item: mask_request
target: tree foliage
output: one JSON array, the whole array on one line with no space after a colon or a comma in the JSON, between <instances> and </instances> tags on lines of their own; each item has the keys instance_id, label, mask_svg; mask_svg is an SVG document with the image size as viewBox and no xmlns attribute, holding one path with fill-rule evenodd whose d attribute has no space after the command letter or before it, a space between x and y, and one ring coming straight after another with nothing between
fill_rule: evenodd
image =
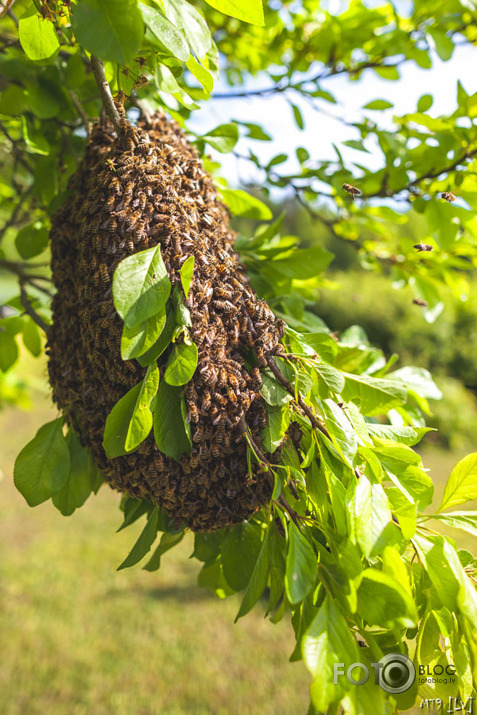
<instances>
[{"instance_id":1,"label":"tree foliage","mask_svg":"<svg viewBox=\"0 0 477 715\"><path fill-rule=\"evenodd\" d=\"M413 448L426 433L425 418L438 391L426 369L409 367L397 370L356 326L337 338L308 307L334 255L319 245L302 248L298 237L280 234L282 219L254 196L228 186L206 153L209 146L220 153L233 152L240 135L256 141L273 141L268 127L252 121L221 125L201 136L188 131L208 168L216 172L221 195L233 214L257 221L235 243L256 290L286 322L285 355L264 368L262 392L269 416L261 438L268 452L282 444L279 464L269 464L249 435L249 463L258 462L274 483L272 501L249 521L214 533L195 535L193 556L202 563L198 582L221 597L244 591L237 618L245 616L266 594L266 612L275 623L291 612L297 643L291 660L303 659L313 677L310 712L370 713L411 707L417 697L471 697L477 677L475 557L427 526L434 485ZM50 317L51 288L47 262L50 216L67 196L67 182L84 150L91 124L104 108L112 113L96 70L103 68L111 91L124 97L131 117L162 107L187 129L190 116L203 102L279 94L285 96L298 128L305 128L297 97L322 110L341 101L331 81L340 74L363 83L372 72L393 83L405 62L429 69L436 55L448 61L458 44L476 42L477 12L468 0L416 1L402 14L390 3L368 5L352 0L335 16L315 0L262 4L260 0L214 0L206 5L179 0L36 0L5 2L2 22L0 123L3 176L0 186L1 241L0 398L21 403L24 392L16 373L20 339L33 356L40 356ZM246 157L262 172L264 190L287 188L336 241L350 241L358 249L363 269L387 270L391 280L410 285L429 322L439 318L444 287L461 300L477 260L477 128L477 95L469 96L458 82L457 109L447 116L433 116L431 94L421 96L414 113L393 116L393 129L381 127L380 113L393 108L380 97L364 106L348 146L360 152L375 151L381 162L378 171L345 161L338 145L334 161L319 161L303 147L296 150L297 171L283 172L284 147L264 166L252 150ZM197 349L189 336L190 318L186 302L194 265L184 263L181 291L173 291L158 247L123 260L112 283L115 306L124 323L121 356L149 367L143 380L118 402L107 420L103 445L110 458L135 451L152 429L159 449L174 459L190 449L190 432L182 394L197 365ZM68 516L101 486L101 477L73 430L66 431L61 417L43 427L17 458L14 482L31 507L49 499ZM456 685L418 683L400 694L368 684L357 686L344 677L334 682L334 664L375 663L392 653L411 656L416 666L455 666ZM155 548L144 568L156 570L163 554L182 540L185 530L153 502L125 497L121 503L125 527L143 518L144 529L119 569L137 564ZM447 526L477 534L476 512L455 510L476 496L476 457L470 454L453 470L434 518ZM418 213L425 230L417 247L402 227ZM286 434L291 423L301 429L300 447ZM160 376L155 360L168 349L166 370ZM214 92L220 71L228 89ZM248 80L256 75L263 89L249 89Z\"/></svg>"}]
</instances>

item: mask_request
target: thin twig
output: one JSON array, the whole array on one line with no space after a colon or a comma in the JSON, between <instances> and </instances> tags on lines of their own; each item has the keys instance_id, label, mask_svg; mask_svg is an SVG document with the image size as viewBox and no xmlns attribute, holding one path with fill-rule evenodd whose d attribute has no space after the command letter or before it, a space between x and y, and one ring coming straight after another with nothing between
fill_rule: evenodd
<instances>
[{"instance_id":1,"label":"thin twig","mask_svg":"<svg viewBox=\"0 0 477 715\"><path fill-rule=\"evenodd\" d=\"M11 137L8 131L3 122L0 122L0 130L10 142L13 148L15 156L17 160L28 172L33 173L33 170L25 159L23 158L22 153L18 146L16 141Z\"/></svg>"},{"instance_id":2,"label":"thin twig","mask_svg":"<svg viewBox=\"0 0 477 715\"><path fill-rule=\"evenodd\" d=\"M106 78L103 61L92 55L91 58L91 65L95 78L97 84L101 94L104 110L111 121L115 129L117 134L119 134L120 128L120 116L117 108L114 102L110 87Z\"/></svg>"},{"instance_id":3,"label":"thin twig","mask_svg":"<svg viewBox=\"0 0 477 715\"><path fill-rule=\"evenodd\" d=\"M20 300L26 314L30 316L35 323L46 333L48 333L50 327L41 317L34 309L29 299L25 288L23 284L24 283L20 283Z\"/></svg>"},{"instance_id":4,"label":"thin twig","mask_svg":"<svg viewBox=\"0 0 477 715\"><path fill-rule=\"evenodd\" d=\"M86 130L88 136L90 135L91 125L89 118L83 106L75 92L73 90L69 90L69 93L74 106L78 114L82 120Z\"/></svg>"},{"instance_id":5,"label":"thin twig","mask_svg":"<svg viewBox=\"0 0 477 715\"><path fill-rule=\"evenodd\" d=\"M1 11L0 12L0 19L2 19L8 12L10 8L13 4L14 0L6 0L5 4Z\"/></svg>"}]
</instances>

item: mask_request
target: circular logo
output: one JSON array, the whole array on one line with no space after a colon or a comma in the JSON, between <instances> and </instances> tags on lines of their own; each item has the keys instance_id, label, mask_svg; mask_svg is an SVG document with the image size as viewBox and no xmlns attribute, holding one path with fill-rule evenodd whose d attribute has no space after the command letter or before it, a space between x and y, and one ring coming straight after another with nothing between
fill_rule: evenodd
<instances>
[{"instance_id":1,"label":"circular logo","mask_svg":"<svg viewBox=\"0 0 477 715\"><path fill-rule=\"evenodd\" d=\"M384 656L379 660L379 684L382 689L389 693L397 694L407 691L415 681L416 673L414 665L410 659L406 655L390 653Z\"/></svg>"}]
</instances>

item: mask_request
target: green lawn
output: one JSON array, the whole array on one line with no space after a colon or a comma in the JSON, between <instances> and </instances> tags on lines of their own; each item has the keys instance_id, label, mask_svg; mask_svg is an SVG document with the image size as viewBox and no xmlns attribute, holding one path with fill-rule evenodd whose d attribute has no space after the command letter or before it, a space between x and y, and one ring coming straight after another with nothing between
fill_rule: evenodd
<instances>
[{"instance_id":1,"label":"green lawn","mask_svg":"<svg viewBox=\"0 0 477 715\"><path fill-rule=\"evenodd\" d=\"M0 542L3 546L0 567L0 633L2 658L0 668L0 712L4 715L107 713L130 715L196 713L306 714L309 677L302 663L287 663L295 641L289 620L274 626L264 619L260 607L236 625L232 623L240 602L238 597L220 601L195 585L199 564L188 559L192 549L192 538L164 557L162 570L152 574L136 568L119 572L115 570L134 541L141 524L115 535L120 519L117 494L105 487L71 518L63 518L49 502L31 510L11 484L14 457L42 423L55 417L46 392L37 394L34 411L23 412L9 408L0 412L1 454ZM432 453L428 456L433 476L446 476L458 457Z\"/></svg>"}]
</instances>

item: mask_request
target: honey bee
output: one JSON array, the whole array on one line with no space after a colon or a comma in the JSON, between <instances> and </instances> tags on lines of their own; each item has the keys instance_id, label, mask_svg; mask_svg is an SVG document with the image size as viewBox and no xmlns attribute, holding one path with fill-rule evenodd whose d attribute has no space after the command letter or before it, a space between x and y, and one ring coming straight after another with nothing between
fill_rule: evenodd
<instances>
[{"instance_id":1,"label":"honey bee","mask_svg":"<svg viewBox=\"0 0 477 715\"><path fill-rule=\"evenodd\" d=\"M196 469L198 467L199 461L199 452L195 449L193 449L191 453L190 460L190 465L192 469Z\"/></svg>"},{"instance_id":2,"label":"honey bee","mask_svg":"<svg viewBox=\"0 0 477 715\"><path fill-rule=\"evenodd\" d=\"M116 199L114 195L110 195L105 203L104 208L109 211L113 209L116 201Z\"/></svg>"},{"instance_id":3,"label":"honey bee","mask_svg":"<svg viewBox=\"0 0 477 715\"><path fill-rule=\"evenodd\" d=\"M147 201L145 193L141 192L138 196L136 200L137 202L137 206L140 211L144 211L146 205L146 201Z\"/></svg>"},{"instance_id":4,"label":"honey bee","mask_svg":"<svg viewBox=\"0 0 477 715\"><path fill-rule=\"evenodd\" d=\"M90 324L90 311L89 309L85 309L83 313L81 314L80 319L80 324L83 328L84 327Z\"/></svg>"},{"instance_id":5,"label":"honey bee","mask_svg":"<svg viewBox=\"0 0 477 715\"><path fill-rule=\"evenodd\" d=\"M196 429L192 438L193 443L194 442L201 442L203 439L203 430L201 426L199 425Z\"/></svg>"},{"instance_id":6,"label":"honey bee","mask_svg":"<svg viewBox=\"0 0 477 715\"><path fill-rule=\"evenodd\" d=\"M136 153L140 154L141 155L150 155L152 152L151 144L147 142L146 142L139 144L136 148Z\"/></svg>"},{"instance_id":7,"label":"honey bee","mask_svg":"<svg viewBox=\"0 0 477 715\"><path fill-rule=\"evenodd\" d=\"M424 300L418 298L414 298L412 302L417 305L421 307L426 307L428 306L428 302Z\"/></svg>"},{"instance_id":8,"label":"honey bee","mask_svg":"<svg viewBox=\"0 0 477 715\"><path fill-rule=\"evenodd\" d=\"M355 196L359 195L361 194L361 190L351 184L345 183L342 186L343 190L347 192L352 198L354 200Z\"/></svg>"},{"instance_id":9,"label":"honey bee","mask_svg":"<svg viewBox=\"0 0 477 715\"><path fill-rule=\"evenodd\" d=\"M121 183L117 177L113 177L109 184L108 189L110 192L114 192L116 194L120 194L122 191L122 187Z\"/></svg>"},{"instance_id":10,"label":"honey bee","mask_svg":"<svg viewBox=\"0 0 477 715\"><path fill-rule=\"evenodd\" d=\"M202 403L201 407L203 412L207 412L210 408L211 404L211 396L209 391L204 389L202 397Z\"/></svg>"},{"instance_id":11,"label":"honey bee","mask_svg":"<svg viewBox=\"0 0 477 715\"><path fill-rule=\"evenodd\" d=\"M107 266L105 264L101 264L100 266L100 270L101 282L105 285L107 285L110 281L110 279Z\"/></svg>"},{"instance_id":12,"label":"honey bee","mask_svg":"<svg viewBox=\"0 0 477 715\"><path fill-rule=\"evenodd\" d=\"M258 365L261 367L265 367L267 364L263 348L257 346L256 350Z\"/></svg>"},{"instance_id":13,"label":"honey bee","mask_svg":"<svg viewBox=\"0 0 477 715\"><path fill-rule=\"evenodd\" d=\"M199 422L199 414L196 403L191 403L189 407L190 418L193 423L196 424Z\"/></svg>"},{"instance_id":14,"label":"honey bee","mask_svg":"<svg viewBox=\"0 0 477 715\"><path fill-rule=\"evenodd\" d=\"M115 233L117 230L118 225L117 222L116 218L114 216L110 216L107 222L106 229L109 233Z\"/></svg>"},{"instance_id":15,"label":"honey bee","mask_svg":"<svg viewBox=\"0 0 477 715\"><path fill-rule=\"evenodd\" d=\"M448 191L441 193L441 198L449 202L453 202L456 200L456 196L452 193Z\"/></svg>"},{"instance_id":16,"label":"honey bee","mask_svg":"<svg viewBox=\"0 0 477 715\"><path fill-rule=\"evenodd\" d=\"M426 251L424 252L432 251L433 247L429 244L425 244L421 242L422 243L415 244L413 247L419 252Z\"/></svg>"},{"instance_id":17,"label":"honey bee","mask_svg":"<svg viewBox=\"0 0 477 715\"><path fill-rule=\"evenodd\" d=\"M211 446L211 452L213 457L218 459L221 455L221 449L219 444L215 442L213 442Z\"/></svg>"}]
</instances>

